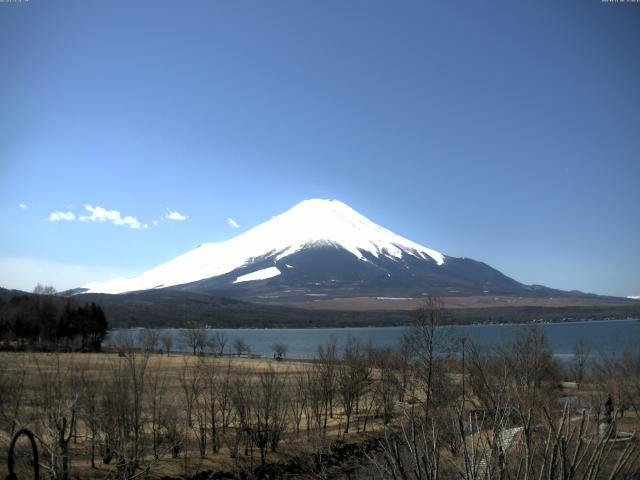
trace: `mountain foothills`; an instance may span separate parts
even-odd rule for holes
[[[537,285],[525,285],[476,260],[449,256],[414,242],[376,224],[340,201],[310,199],[228,241],[204,244],[136,277],[94,282],[63,294],[81,302],[94,302],[104,308],[111,326],[167,326],[206,325],[222,327],[280,327],[396,325],[410,321],[412,311],[428,296],[441,297],[455,320],[460,322],[517,321],[640,316],[640,301],[563,291]]]

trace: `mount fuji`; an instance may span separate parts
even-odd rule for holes
[[[269,302],[308,301],[332,298],[373,297],[380,299],[414,298],[429,295],[453,296],[490,295],[513,295],[534,296],[568,293],[539,286],[528,286],[510,278],[488,265],[471,259],[451,257],[414,242],[378,225],[340,201],[312,199],[303,201],[287,211],[228,241],[202,244],[190,251],[134,278],[118,278],[103,283],[95,282],[78,289],[76,293],[107,293],[112,294],[167,289]]]

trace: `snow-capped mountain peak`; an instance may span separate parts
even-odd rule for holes
[[[268,239],[272,241],[273,249],[279,252],[278,259],[283,258],[310,244],[332,244],[343,248],[359,258],[363,258],[362,252],[368,252],[377,257],[386,254],[391,257],[400,258],[404,254],[427,255],[441,265],[444,261],[444,256],[437,251],[421,246],[378,225],[339,200],[310,199],[300,203],[288,211],[254,228],[242,236],[258,235],[264,240]],[[278,248],[287,245],[282,251]]]
[[[322,246],[332,246],[345,250],[362,261],[367,261],[367,254],[377,257],[401,260],[405,255],[435,262],[438,266],[445,264],[445,256],[434,250],[415,243],[376,224],[342,202],[335,200],[310,199],[230,240],[216,243],[206,243],[166,263],[133,278],[127,279],[118,278],[104,283],[94,282],[83,287],[93,293],[119,293],[180,285],[222,275],[266,258],[272,258],[274,263],[302,250]],[[269,278],[279,275],[280,271],[274,266],[264,269],[264,273],[254,272],[237,278],[236,283]]]

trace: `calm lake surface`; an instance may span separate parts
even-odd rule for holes
[[[398,345],[404,332],[412,327],[370,327],[364,328],[274,329],[217,329],[224,333],[228,341],[224,351],[231,353],[233,341],[241,338],[251,347],[251,353],[270,358],[273,354],[273,345],[278,342],[287,345],[287,358],[303,359],[314,357],[319,345],[324,344],[335,337],[339,347],[343,346],[347,338],[351,335],[362,342],[371,342],[375,347],[394,346]],[[571,357],[575,344],[579,341],[585,341],[593,347],[594,353],[600,352],[608,354],[621,353],[627,345],[640,341],[640,320],[636,319],[620,320],[591,321],[559,323],[544,323],[540,325],[555,353],[559,357]],[[453,338],[465,337],[470,341],[480,345],[502,345],[509,342],[528,325],[469,325],[446,327]],[[188,347],[182,343],[181,329],[165,329],[161,334],[168,334],[174,337],[173,351],[189,351]],[[124,332],[130,332],[134,337],[138,335],[139,329],[113,331],[107,339],[107,343]]]

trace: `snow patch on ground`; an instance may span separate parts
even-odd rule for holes
[[[387,300],[398,301],[405,301],[414,300],[414,298],[410,297],[376,297],[377,300],[381,300],[383,301]]]

